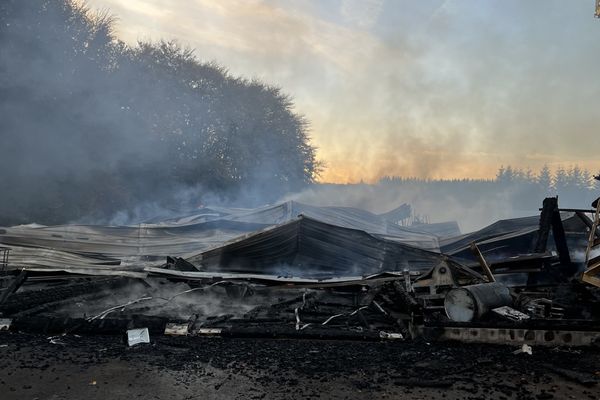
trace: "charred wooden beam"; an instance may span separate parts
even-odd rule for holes
[[[558,208],[558,211],[561,212],[572,212],[579,213],[577,212],[584,213],[595,213],[595,209],[588,209],[570,208]],[[537,209],[542,212],[543,208],[542,208]]]
[[[577,211],[576,214],[581,220],[590,230],[593,229],[593,223],[592,219],[588,217],[585,213]],[[598,237],[600,237],[600,229],[597,228],[595,234]]]
[[[552,220],[551,220],[553,236],[561,264],[567,266],[571,264],[571,260],[568,247],[564,228],[560,214],[557,209],[552,214]]]
[[[542,253],[546,252],[547,248],[547,243],[551,227],[552,227],[552,214],[557,210],[558,206],[558,200],[555,196],[550,198],[545,198],[543,201],[543,206],[541,210],[539,226],[538,235],[537,241],[535,247],[535,253]]]
[[[4,303],[14,292],[16,292],[25,281],[27,277],[27,274],[25,270],[21,270],[18,275],[14,278],[7,288],[4,290],[0,296],[0,305]]]
[[[475,242],[472,242],[470,245],[471,250],[478,260],[482,269],[484,272],[488,282],[494,282],[496,281],[492,272],[487,262],[483,256],[483,255],[477,246]]]
[[[413,312],[417,312],[421,311],[421,307],[414,297],[407,293],[406,290],[400,282],[394,280],[393,285],[395,291],[395,295],[397,296],[401,303],[405,305],[407,309]]]
[[[13,319],[10,330],[35,333],[54,334],[72,333],[83,334],[101,334],[122,335],[127,329],[142,328],[148,328],[151,334],[162,335],[169,320],[167,317],[147,316],[133,316],[129,318],[112,318],[100,319],[89,321],[84,318],[56,317],[34,316],[26,316]]]
[[[544,199],[542,210],[540,217],[538,236],[535,248],[535,253],[545,253],[547,249],[547,243],[550,230],[552,230],[554,240],[561,264],[570,266],[571,262],[563,224],[562,223],[558,206],[558,197],[551,197]]]

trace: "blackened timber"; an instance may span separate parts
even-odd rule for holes
[[[470,245],[471,250],[475,256],[476,256],[479,261],[480,265],[486,276],[488,282],[495,282],[495,279],[491,270],[487,262],[483,256],[483,255],[477,246],[475,242],[472,242]]]
[[[340,340],[380,341],[381,339],[379,332],[373,331],[359,331],[310,327],[304,330],[297,330],[291,327],[281,326],[240,327],[229,327],[223,328],[221,332],[221,337],[242,338],[277,338],[300,339],[315,339]]]
[[[575,213],[581,220],[590,230],[593,229],[593,223],[592,219],[587,216],[584,212],[576,211]],[[595,233],[597,237],[600,237],[600,229],[596,229]]]
[[[506,258],[493,262],[490,266],[494,273],[495,274],[499,274],[523,272],[539,272],[545,263],[551,261],[555,258],[550,252],[538,254],[539,253],[525,254]]]
[[[123,334],[127,329],[148,328],[152,335],[163,335],[167,322],[174,322],[168,318],[155,316],[136,316],[128,318],[108,318],[89,321],[84,318],[29,316],[14,318],[10,330],[35,333],[54,334],[72,333],[75,334]]]
[[[543,205],[540,216],[538,236],[535,248],[535,253],[545,253],[547,249],[547,244],[548,238],[552,224],[552,217],[553,213],[557,210],[558,206],[558,199],[555,197],[551,197],[543,199]]]
[[[23,313],[29,310],[41,310],[50,308],[54,305],[72,301],[72,299],[78,296],[87,296],[95,294],[101,295],[106,290],[110,290],[126,286],[131,282],[129,279],[121,278],[102,278],[93,281],[84,280],[80,282],[50,287],[38,290],[33,290],[22,292],[18,292],[8,298],[5,303],[0,305],[0,311],[8,315],[16,313]]]
[[[558,208],[558,211],[561,212],[567,212],[582,213],[586,214],[587,213],[591,214],[595,213],[595,209],[589,209],[569,208]],[[543,208],[542,208],[537,209],[542,212]]]
[[[408,294],[404,286],[397,280],[393,282],[393,286],[395,290],[395,294],[400,302],[400,305],[404,305],[408,311],[413,312],[421,312],[421,307],[414,297]]]
[[[552,214],[552,228],[553,236],[557,250],[559,255],[559,259],[562,265],[567,266],[571,266],[571,261],[568,247],[564,228],[560,214],[557,208]]]
[[[17,276],[13,280],[0,296],[0,305],[4,303],[8,299],[10,295],[17,291],[21,285],[26,281],[27,275],[25,270],[21,270]]]
[[[540,217],[538,236],[535,248],[535,253],[545,253],[547,249],[547,243],[549,234],[551,228],[553,234],[554,240],[561,264],[566,266],[570,266],[571,262],[563,224],[562,223],[558,206],[558,198],[555,197],[544,198],[542,210]]]

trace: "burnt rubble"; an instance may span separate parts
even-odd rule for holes
[[[315,207],[293,202],[252,210],[206,208],[181,218],[125,227],[72,226],[50,227],[29,225],[0,229],[2,288],[0,295],[0,329],[49,334],[124,334],[128,329],[147,328],[150,335],[333,339],[379,341],[436,341],[541,346],[597,346],[600,342],[600,290],[596,274],[598,261],[598,209],[560,210],[557,198],[544,199],[540,216],[499,221],[478,231],[449,237],[416,227],[404,227],[365,211],[340,207]]]

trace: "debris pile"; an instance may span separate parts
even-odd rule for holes
[[[340,207],[318,207],[292,202],[250,210],[207,207],[181,217],[122,227],[86,226],[19,226],[0,229],[2,287],[0,294],[1,328],[22,331],[39,331],[51,334],[80,333],[128,333],[129,343],[149,341],[155,335],[196,336],[319,338],[380,341],[395,340],[453,341],[510,344],[528,353],[538,345],[590,346],[600,344],[600,290],[596,275],[600,257],[599,209],[559,209],[557,198],[547,198],[538,216],[499,221],[474,233],[463,234],[422,224],[406,227],[385,218],[394,213],[376,215],[362,210]]]

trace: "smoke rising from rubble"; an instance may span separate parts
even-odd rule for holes
[[[330,185],[316,186],[287,197],[300,202],[323,206],[341,206],[361,208],[376,213],[383,213],[391,210],[404,203],[410,204],[415,214],[428,217],[430,222],[458,221],[462,233],[476,230],[499,219],[511,218],[534,215],[538,212],[537,208],[516,210],[507,193],[494,192],[485,197],[468,199],[464,201],[457,193],[460,189],[447,189],[445,194],[438,197],[432,197],[424,187],[397,188],[363,184],[365,185]]]
[[[195,47],[204,59],[217,59],[231,67],[234,72],[274,81],[294,95],[299,109],[310,118],[315,145],[328,166],[321,181],[340,183],[365,181],[374,183],[383,176],[415,176],[423,178],[491,178],[501,164],[538,169],[547,162],[550,166],[578,164],[594,170],[600,168],[593,146],[584,146],[595,141],[598,92],[597,67],[600,63],[597,40],[598,20],[593,18],[593,4],[555,0],[474,2],[461,0],[389,1],[290,2],[284,1],[225,2],[205,0],[194,2],[156,0],[132,7],[116,0],[93,0],[94,5],[111,7],[123,20],[118,29],[130,43],[140,37],[177,37]],[[204,21],[196,24],[199,15]]]
[[[217,59],[234,72],[282,85],[310,119],[314,140],[327,164],[322,181],[373,181],[388,175],[432,177],[490,177],[500,164],[537,165],[576,162],[589,167],[595,163],[594,146],[580,146],[595,139],[596,71],[598,52],[580,50],[596,46],[592,32],[597,26],[586,6],[556,1],[526,3],[511,1],[481,5],[458,1],[426,1],[398,7],[394,2],[346,0],[337,5],[256,2],[224,3],[205,0],[189,5],[177,1],[133,3],[96,0],[89,2],[95,7],[110,7],[117,17],[116,34],[133,48],[140,37],[154,40],[178,38],[197,49],[199,60]],[[291,158],[275,159],[282,151],[270,137],[252,142],[264,125],[232,144],[243,128],[201,123],[217,111],[217,120],[231,120],[250,104],[256,105],[255,113],[235,121],[250,125],[261,120],[261,109],[284,102],[270,87],[233,78],[215,64],[201,64],[202,74],[229,100],[245,96],[240,107],[219,114],[231,100],[188,112],[171,106],[175,98],[191,99],[188,91],[172,90],[168,76],[140,73],[138,61],[152,70],[158,64],[147,62],[170,60],[147,43],[125,61],[118,57],[120,43],[112,41],[107,17],[99,18],[89,33],[81,20],[62,33],[64,14],[49,6],[47,16],[34,15],[34,21],[53,34],[33,40],[27,29],[14,29],[15,23],[27,25],[30,15],[1,26],[22,48],[2,42],[2,102],[0,106],[0,130],[4,139],[0,161],[5,193],[0,200],[0,224],[69,222],[129,224],[159,215],[171,216],[202,204],[231,204],[248,207],[273,202],[283,193],[305,186],[307,179],[280,173]],[[359,187],[346,197],[322,197],[329,189],[312,189],[292,197],[310,203],[313,191],[319,204],[341,203],[380,212],[407,201],[420,213],[437,220],[459,220],[464,231],[499,218],[530,214],[538,207],[505,202],[513,193],[496,190],[494,199],[472,192],[470,203],[454,193],[434,199],[422,188],[411,188],[400,195]],[[215,128],[224,128],[203,154],[194,154],[194,140],[177,122],[182,113],[205,134]],[[88,35],[82,46],[69,49],[53,38],[58,35],[69,40]],[[251,162],[232,167],[237,156],[221,158],[233,146]],[[175,165],[177,179],[173,179],[173,159],[202,159],[193,169],[185,162]],[[305,123],[292,112],[280,131]],[[579,22],[565,32],[553,29],[568,19]],[[2,19],[19,2],[9,1],[0,8]],[[166,46],[163,54],[187,54],[184,50]],[[148,134],[156,126],[175,135]],[[106,85],[105,75],[116,71],[113,84]],[[111,61],[98,70],[97,62],[102,56]],[[246,185],[238,185],[238,174],[245,173]],[[202,27],[194,23],[198,15],[204,16]],[[39,4],[52,5],[57,1],[46,0]],[[202,173],[202,183],[193,181]],[[251,148],[261,153],[256,159]]]
[[[89,318],[98,315],[108,309],[116,306],[126,304],[131,301],[147,297],[153,297],[151,299],[136,303],[117,309],[106,317],[111,318],[118,318],[120,313],[127,315],[142,311],[147,315],[166,316],[184,321],[189,319],[192,315],[197,314],[202,318],[226,315],[232,315],[236,317],[241,317],[260,303],[255,299],[246,299],[242,301],[228,298],[223,288],[219,286],[183,293],[191,289],[189,285],[182,283],[161,282],[161,284],[151,281],[152,287],[137,283],[131,283],[122,289],[115,289],[105,293],[101,301],[97,298],[92,301],[82,300],[57,309],[57,313],[66,313],[80,317]]]
[[[0,148],[0,176],[4,193],[0,200],[0,225],[36,222],[48,225],[76,221],[108,222],[129,220],[156,209],[192,208],[205,201],[234,202],[242,197],[247,205],[256,205],[312,182],[318,169],[313,149],[308,140],[307,122],[294,109],[293,101],[278,88],[258,81],[234,77],[216,63],[202,63],[187,49],[174,42],[143,42],[127,46],[113,35],[113,17],[105,13],[95,14],[75,0],[46,0],[34,3],[9,0],[0,5],[0,130],[3,139]]]
[[[542,200],[546,197],[559,195],[559,206],[566,208],[588,208],[591,202],[598,197],[598,190],[593,187],[583,186],[583,183],[572,183],[557,187],[546,187],[540,184],[538,180],[518,180],[506,182],[500,179],[492,180],[431,181],[413,179],[389,178],[374,184],[360,184],[338,185],[330,184],[314,185],[309,188],[286,197],[286,199],[322,206],[343,206],[360,208],[379,214],[392,210],[404,203],[411,205],[413,213],[418,216],[425,217],[431,222],[457,221],[463,233],[474,231],[498,220],[504,219],[540,215],[538,210],[542,205]]]

